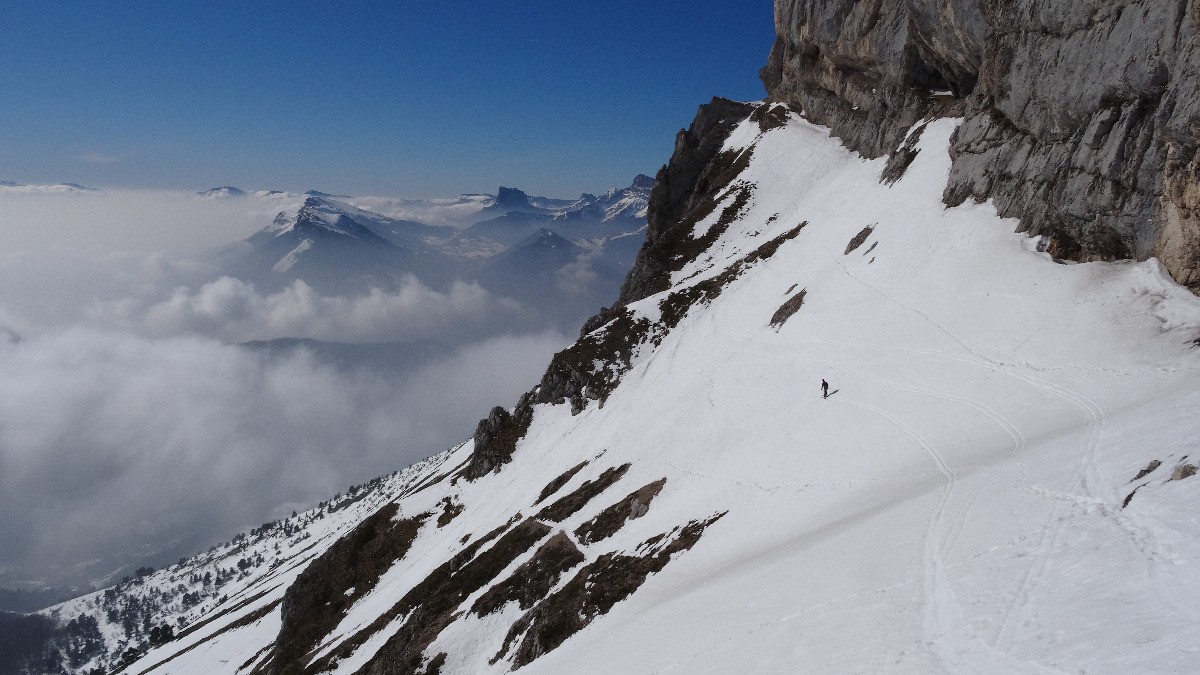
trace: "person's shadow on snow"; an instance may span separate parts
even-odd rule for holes
[[[827,394],[823,395],[823,398],[826,399],[838,393],[840,390],[836,389],[835,390],[829,391]]]

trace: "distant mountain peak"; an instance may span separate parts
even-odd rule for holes
[[[499,207],[508,208],[520,208],[524,207],[528,208],[533,206],[529,196],[523,190],[501,186],[498,189],[495,205]]]
[[[541,227],[518,243],[514,248],[519,248],[534,245],[550,247],[565,246],[574,246],[574,244],[551,229],[545,227]]]
[[[248,194],[239,188],[232,186],[219,186],[195,193],[199,196],[206,197],[243,197]]]
[[[102,192],[97,188],[90,187],[75,183],[69,182],[54,184],[25,184],[13,181],[0,181],[0,188],[2,188],[16,192],[41,193],[86,192]]]
[[[655,179],[652,177],[645,174],[638,174],[634,179],[631,188],[638,190],[648,190],[652,189],[655,183]]]
[[[301,232],[305,235],[311,232],[323,231],[337,235],[358,239],[374,240],[382,238],[365,225],[357,221],[354,216],[362,214],[369,218],[378,216],[330,199],[310,195],[296,212],[282,211],[266,230],[278,237],[294,232]]]
[[[71,182],[66,182],[53,187],[63,187],[72,190],[91,192],[99,192],[99,189]]]
[[[623,188],[612,187],[600,196],[587,193],[582,194],[579,200],[559,212],[556,217],[560,219],[587,218],[604,221],[610,221],[615,219],[634,218],[641,219],[646,217],[650,193],[654,184],[654,179],[644,174],[638,174],[633,180],[630,186]]]

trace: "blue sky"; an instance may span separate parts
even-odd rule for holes
[[[251,189],[288,189],[420,197],[493,190],[500,182],[563,197],[625,183],[638,171],[652,173],[670,156],[675,132],[690,121],[697,105],[716,95],[753,100],[764,95],[756,75],[773,42],[771,0],[527,2],[496,1],[288,3],[206,2],[36,2],[8,4],[0,28],[0,120],[0,180],[197,189],[228,183]]]

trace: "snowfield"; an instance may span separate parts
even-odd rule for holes
[[[474,481],[447,477],[471,457],[471,442],[380,482],[347,507],[298,515],[296,533],[250,536],[223,561],[218,552],[125,586],[119,597],[177,588],[184,579],[261,552],[267,562],[188,611],[172,600],[155,620],[199,628],[145,654],[126,673],[235,673],[266,665],[281,624],[281,599],[301,570],[368,514],[396,499],[396,521],[428,513],[406,554],[371,582],[344,590],[352,602],[307,658],[338,673],[383,672],[377,658],[405,627],[408,614],[387,615],[407,593],[485,533],[531,516],[569,537],[583,556],[532,602],[566,590],[577,571],[612,552],[639,556],[671,539],[653,537],[717,515],[690,549],[678,551],[640,587],[519,670],[532,673],[728,673],[733,672],[1070,673],[1191,672],[1200,657],[1200,477],[1186,477],[1188,464],[1200,463],[1200,300],[1172,282],[1155,261],[1059,265],[985,203],[946,209],[940,199],[949,172],[948,140],[958,120],[935,120],[922,130],[918,156],[896,184],[880,184],[885,159],[868,161],[844,149],[826,130],[790,113],[785,126],[764,132],[744,121],[726,142],[726,151],[753,148],[750,163],[733,184],[748,196],[730,223],[717,222],[738,197],[732,187],[694,236],[725,228],[713,245],[672,277],[673,289],[631,304],[633,315],[659,323],[667,294],[716,278],[759,247],[806,223],[772,255],[748,264],[709,301],[693,303],[677,325],[640,344],[612,394],[573,415],[569,404],[536,404],[532,424],[500,471]],[[480,588],[467,588],[448,623],[424,650],[424,664],[447,673],[508,672],[525,633],[512,627],[536,610],[512,600],[482,616],[470,608],[536,555],[540,542],[512,557]],[[666,482],[644,512],[599,541],[584,541],[577,530],[613,504],[664,477]],[[560,521],[542,518],[540,508],[627,463],[625,474]],[[99,593],[56,608],[61,621],[85,612],[97,614],[112,648],[130,636],[105,618]],[[798,310],[773,326],[777,309],[802,291]],[[587,461],[541,504],[534,503],[552,481]]]

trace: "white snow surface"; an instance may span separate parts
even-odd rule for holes
[[[1057,265],[986,203],[946,209],[940,200],[950,165],[946,147],[957,120],[930,122],[913,165],[894,186],[879,184],[883,160],[868,161],[844,149],[827,131],[793,115],[787,126],[764,133],[747,121],[731,136],[726,149],[755,148],[741,182],[754,187],[750,202],[711,248],[673,277],[677,289],[717,275],[748,253],[804,221],[808,224],[771,257],[753,264],[708,305],[698,304],[657,345],[644,344],[603,408],[593,401],[577,416],[565,405],[536,405],[533,424],[502,471],[473,482],[444,480],[414,494],[414,486],[468,459],[471,442],[388,479],[360,501],[317,520],[299,516],[309,537],[274,550],[270,537],[256,543],[278,567],[235,582],[225,599],[173,614],[189,626],[216,615],[214,622],[145,656],[128,673],[231,673],[262,660],[280,625],[278,607],[251,624],[221,630],[280,598],[300,568],[377,506],[398,498],[402,517],[432,511],[449,495],[466,508],[443,528],[427,519],[412,549],[358,600],[318,650],[317,657],[383,614],[433,569],[516,513],[535,514],[534,500],[548,482],[585,459],[590,463],[555,494],[564,495],[608,468],[630,463],[628,474],[554,529],[568,532],[639,487],[665,476],[667,483],[644,517],[630,521],[613,537],[580,548],[590,561],[609,551],[632,552],[644,540],[696,519],[727,513],[636,592],[522,671],[532,673],[727,673],[731,672],[1068,673],[1191,672],[1200,657],[1200,477],[1169,481],[1174,468],[1200,458],[1200,300],[1170,280],[1156,261]],[[464,600],[462,613],[425,652],[448,654],[442,672],[507,672],[512,653],[492,664],[510,626],[525,613],[514,603],[483,619],[466,612],[478,593]],[[337,667],[348,674],[367,662],[401,624],[395,620]],[[804,289],[801,309],[778,329],[768,323],[782,302]],[[193,560],[179,572],[158,572],[144,587],[169,587],[202,563]],[[665,292],[630,306],[654,322]],[[96,604],[91,596],[58,607],[62,621]],[[866,226],[874,228],[860,247],[845,254],[848,242]],[[498,582],[533,554],[531,549],[496,578]],[[697,236],[714,226],[716,215],[697,225]],[[1152,459],[1162,466],[1134,481]],[[832,396],[821,398],[821,378],[829,380]]]
[[[301,255],[312,247],[313,243],[313,239],[305,238],[296,247],[289,252],[273,265],[272,271],[278,273],[283,273],[290,269],[298,262]]]
[[[380,215],[356,208],[346,203],[324,198],[308,198],[302,205],[293,210],[286,209],[278,215],[267,231],[277,236],[282,236],[294,230],[304,215],[308,216],[305,222],[315,225],[335,234],[353,238],[361,234],[361,224],[369,225],[380,221]],[[347,216],[355,219],[347,226]]]
[[[0,194],[28,194],[51,193],[91,193],[100,192],[99,189],[72,183],[46,184],[24,184],[12,181],[0,181]]]

